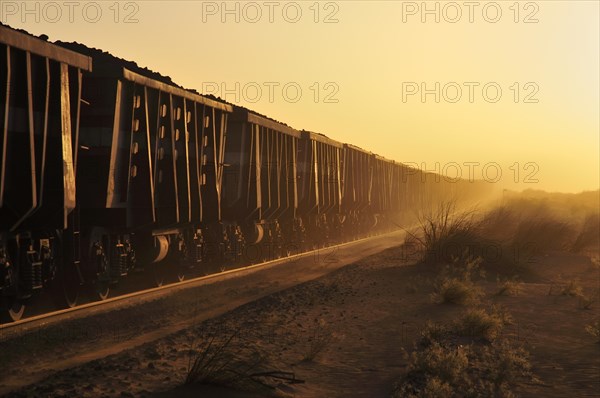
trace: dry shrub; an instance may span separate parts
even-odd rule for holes
[[[478,257],[482,258],[486,266],[493,266],[502,273],[513,272],[530,262],[544,249],[545,242],[563,241],[565,231],[570,227],[565,223],[555,223],[548,218],[541,218],[545,211],[530,211],[526,217],[511,207],[503,207],[492,210],[480,216],[473,211],[458,212],[454,202],[442,202],[436,210],[428,213],[424,212],[418,216],[418,227],[416,231],[407,231],[407,236],[404,243],[405,247],[412,249],[412,254],[420,251],[422,264],[450,264],[454,259],[465,260]],[[538,227],[555,235],[552,239],[548,239],[538,232]],[[536,216],[541,222],[532,222]],[[538,242],[537,237],[542,237],[543,242]]]
[[[532,255],[538,255],[545,252],[555,250],[566,250],[571,247],[575,233],[574,227],[568,223],[560,221],[550,217],[542,218],[525,219],[520,222],[514,236],[513,241],[514,246],[523,248],[522,252],[525,251],[530,251]]]
[[[414,352],[411,357],[411,365],[409,370],[421,374],[433,375],[443,381],[450,382],[457,380],[468,365],[468,359],[466,350],[461,347],[454,349],[448,349],[439,343],[435,342],[423,350]]]
[[[417,347],[422,349],[430,346],[435,343],[443,344],[450,339],[453,334],[453,329],[442,324],[429,321],[427,321],[424,327],[421,331],[419,339],[417,343]]]
[[[524,348],[512,346],[507,340],[500,340],[490,345],[480,347],[476,361],[481,364],[479,377],[488,379],[483,382],[488,384],[487,389],[488,396],[511,396],[509,385],[518,378],[527,377],[531,375],[531,365],[529,361],[529,354]]]
[[[518,380],[531,377],[528,353],[523,348],[511,345],[510,341],[496,338],[504,322],[503,316],[493,310],[491,314],[484,311],[476,312],[470,311],[460,321],[449,327],[428,322],[415,345],[415,349],[410,356],[407,372],[395,386],[392,394],[393,398],[434,397],[508,397],[513,396],[511,389]],[[484,343],[480,340],[473,340],[468,344],[458,344],[462,341],[461,329],[473,330],[473,325],[478,330],[478,334],[489,337],[494,337],[493,341]]]
[[[585,195],[568,195],[563,198],[559,195],[545,194],[539,197],[528,197],[532,193],[522,193],[519,197],[507,201],[504,206],[494,209],[485,214],[477,225],[476,231],[491,242],[497,247],[501,249],[501,256],[495,260],[504,268],[508,267],[517,269],[525,267],[536,259],[539,255],[549,251],[561,250],[581,253],[597,247],[600,242],[600,218],[597,208],[593,209],[593,203],[587,203],[581,202]],[[489,256],[483,256],[488,263]]]
[[[423,391],[419,396],[426,398],[438,398],[447,397],[452,394],[452,387],[448,383],[443,381],[437,377],[430,377],[426,382],[425,387]]]
[[[487,397],[509,397],[513,396],[511,389],[518,380],[530,378],[531,367],[527,353],[524,349],[510,345],[506,340],[488,345],[478,345],[474,344],[457,347],[435,343],[425,349],[411,353],[407,374],[395,385],[392,397],[399,398],[434,397],[438,398]]]

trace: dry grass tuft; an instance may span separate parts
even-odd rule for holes
[[[302,360],[305,361],[312,361],[329,347],[333,341],[335,336],[333,330],[329,327],[324,319],[315,319],[315,324],[310,333],[310,335],[307,348]]]
[[[513,278],[501,280],[498,278],[496,282],[498,287],[498,289],[495,295],[500,296],[518,296],[520,292],[521,284],[520,280],[516,277]]]
[[[432,296],[434,302],[441,303],[463,305],[472,304],[477,302],[483,293],[481,289],[469,281],[461,280],[457,278],[444,278],[435,286],[435,290]]]
[[[569,280],[565,282],[560,274],[557,279],[552,281],[549,287],[548,294],[550,296],[556,295],[572,297],[584,297],[583,289],[577,280],[573,279]]]
[[[506,321],[501,314],[494,312],[489,313],[482,309],[470,309],[458,319],[455,324],[455,330],[458,335],[474,339],[482,339],[489,342],[493,341],[499,336]]]
[[[417,232],[407,231],[407,237],[405,243],[421,248],[423,252],[422,262],[427,263],[449,263],[455,258],[462,259],[465,253],[470,253],[473,247],[482,245],[481,238],[476,232],[476,224],[473,211],[457,212],[456,201],[441,202],[434,211],[423,212],[417,216],[419,226]]]
[[[452,265],[445,268],[441,273],[434,285],[434,291],[432,295],[432,300],[437,303],[444,303],[461,305],[476,304],[483,295],[483,290],[474,283],[475,276],[483,276],[482,270],[480,267],[481,259],[468,259],[461,261],[455,259]]]
[[[572,297],[582,297],[583,295],[583,289],[576,280],[570,280],[568,283],[563,286],[560,292],[560,295]]]
[[[595,298],[589,297],[584,295],[584,296],[579,297],[579,305],[578,305],[580,309],[589,310],[592,308],[592,304],[595,302]]]
[[[585,294],[585,293],[580,296],[579,299],[579,307],[580,309],[589,310],[591,309],[593,304],[597,301],[599,296],[600,296],[600,291],[596,291],[596,293],[591,296]]]
[[[236,354],[239,341],[237,331],[232,333],[213,333],[206,337],[202,337],[198,342],[194,341],[191,342],[188,357],[187,375],[185,380],[185,384],[207,384],[224,385],[228,386],[238,384],[250,374],[262,361],[262,359],[255,350],[250,349],[256,354],[252,360],[248,362],[243,361]],[[248,346],[243,348],[252,348]]]
[[[218,327],[208,332],[202,330],[192,336],[188,353],[188,363],[185,384],[207,384],[223,386],[240,390],[266,393],[273,391],[274,385],[282,382],[293,383],[300,383],[304,381],[296,379],[294,373],[277,370],[268,368],[269,360],[266,353],[259,349],[253,338],[244,338],[238,330],[231,332],[222,327]]]
[[[600,344],[600,320],[596,320],[594,323],[586,325],[585,330],[586,332],[596,339],[596,342]]]

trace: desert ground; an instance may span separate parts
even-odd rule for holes
[[[515,245],[502,245],[509,254],[485,258],[469,256],[449,262],[439,256],[433,261],[425,261],[422,253],[417,255],[405,241],[399,241],[398,245],[303,283],[267,294],[258,299],[236,307],[222,315],[200,320],[190,317],[167,335],[140,342],[132,334],[119,336],[120,351],[61,371],[6,395],[12,397],[351,397],[465,396],[586,397],[600,396],[600,338],[598,334],[600,315],[600,268],[597,245],[588,243],[575,252],[559,244],[553,249],[515,250]],[[152,317],[151,312],[139,316]]]

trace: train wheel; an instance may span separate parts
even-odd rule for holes
[[[7,322],[13,322],[17,321],[21,319],[25,311],[25,303],[21,299],[13,297],[6,298],[6,308],[0,314],[0,320],[2,323]]]
[[[94,291],[97,298],[102,301],[107,299],[109,295],[110,291],[110,283],[108,280],[106,281],[99,279],[94,283]]]
[[[166,276],[166,268],[164,264],[158,263],[157,263],[149,265],[152,267],[152,275],[154,283],[156,287],[160,287],[164,285],[165,284]]]
[[[179,267],[177,273],[177,278],[178,282],[181,282],[185,280],[186,276],[185,269],[184,269],[181,267]]]
[[[63,287],[64,304],[68,308],[72,308],[76,306],[78,301],[79,295],[79,291],[80,285],[78,280],[73,281],[65,281]]]
[[[75,265],[71,264],[70,266],[65,265],[59,270],[55,280],[53,283],[53,294],[55,298],[56,304],[59,308],[72,308],[76,306],[79,298],[80,288],[81,285],[79,276]]]
[[[17,321],[21,319],[24,313],[25,309],[25,304],[19,300],[15,299],[11,305],[8,310],[8,313],[10,317],[13,321]]]

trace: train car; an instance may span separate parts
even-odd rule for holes
[[[395,182],[394,177],[395,162],[378,155],[373,155],[373,194],[373,211],[377,223],[375,227],[377,232],[382,232],[399,227],[393,223],[400,208],[398,203],[394,203],[393,195]]]
[[[341,238],[342,225],[343,219],[341,211],[342,196],[341,175],[341,163],[343,148],[343,144],[317,133],[302,131],[298,152],[298,184],[299,216],[306,231],[306,235],[311,237],[311,242],[307,242],[308,247],[320,247],[332,242]]]
[[[411,213],[412,209],[408,202],[409,198],[408,181],[408,167],[401,163],[395,162],[393,169],[393,174],[392,181],[393,185],[391,189],[392,202],[392,206],[395,210],[395,217],[392,221],[398,226],[407,226],[411,221],[412,216]]]
[[[298,204],[297,171],[297,155],[300,132],[290,127],[252,112],[244,108],[235,107],[228,129],[228,141],[225,159],[223,217],[232,232],[231,242],[245,241],[246,247],[242,249],[240,243],[235,243],[232,252],[233,257],[239,256],[238,250],[244,251],[245,260],[252,262],[280,257],[300,250],[304,238],[302,225],[297,217]]]
[[[57,299],[70,301],[71,292],[62,290],[62,286],[75,286],[79,284],[80,260],[78,252],[79,230],[73,211],[76,205],[76,174],[78,163],[79,128],[81,95],[83,74],[92,70],[92,58],[60,47],[46,41],[0,25],[0,116],[2,137],[0,141],[0,296],[4,304],[3,317],[16,320],[22,316],[26,302],[40,291],[53,285],[57,290]]]
[[[343,235],[353,239],[365,234],[369,230],[376,225],[376,220],[372,208],[373,176],[373,155],[372,153],[350,144],[344,144],[341,166],[342,170],[342,202],[341,209],[343,220]]]
[[[216,257],[223,245],[220,207],[228,119],[232,106],[178,87],[167,78],[105,53],[76,44],[62,43],[62,45],[92,56],[96,67],[87,78],[82,97],[90,104],[82,110],[80,163],[78,167],[78,209],[82,228],[82,255],[89,265],[87,277],[93,279],[98,297],[105,299],[111,286],[139,264],[150,267],[158,285],[171,276],[182,280],[188,268],[199,265],[210,255]]]

